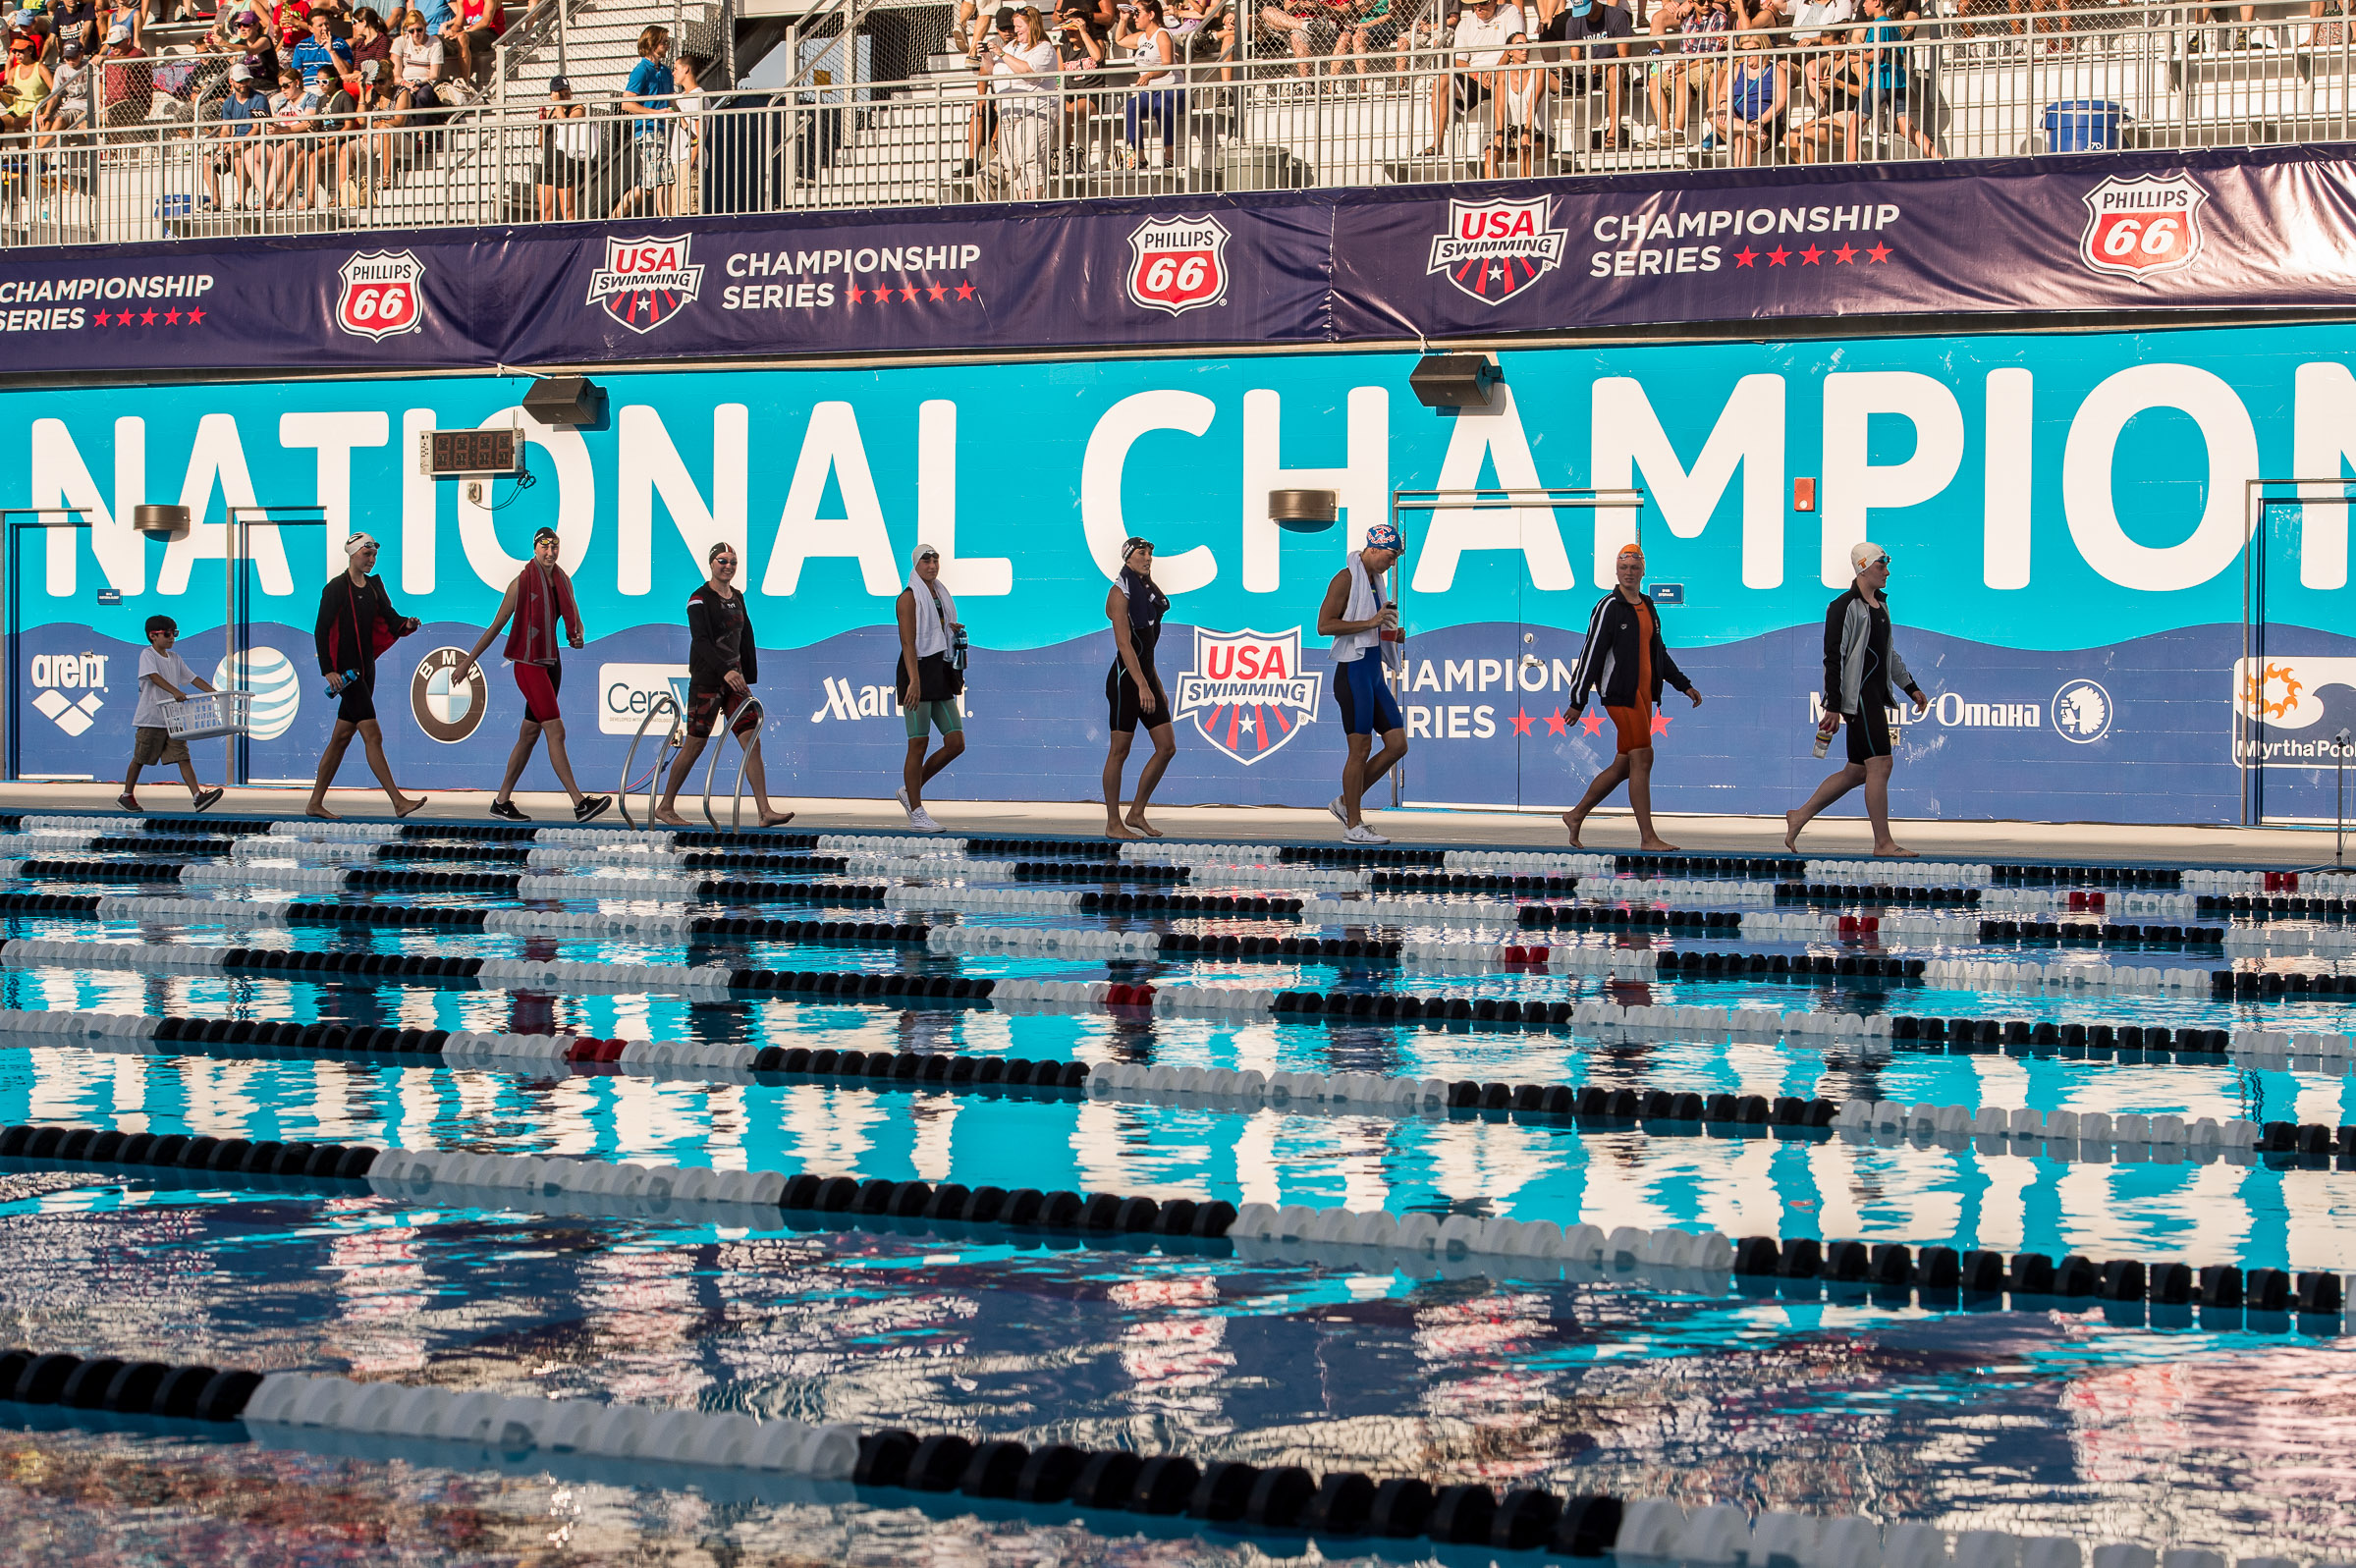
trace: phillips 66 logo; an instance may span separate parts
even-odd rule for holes
[[[2090,214],[2080,246],[2083,263],[2096,271],[2131,277],[2147,277],[2187,266],[2199,256],[2204,243],[2200,212],[2207,194],[2185,174],[2107,178],[2084,196]]]
[[[345,333],[376,340],[418,330],[422,324],[421,284],[425,269],[411,251],[375,251],[351,257],[341,267],[342,290],[336,311],[337,324]]]
[[[1225,227],[1213,218],[1151,219],[1129,235],[1132,262],[1125,279],[1127,293],[1135,304],[1175,315],[1222,301],[1230,284],[1224,254],[1229,236]]]

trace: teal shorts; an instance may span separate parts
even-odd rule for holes
[[[906,732],[910,739],[926,739],[931,728],[936,727],[944,736],[961,731],[962,720],[954,699],[916,703],[904,710]]]

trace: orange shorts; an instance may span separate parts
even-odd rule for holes
[[[1649,748],[1652,744],[1652,709],[1649,702],[1628,707],[1607,706],[1605,711],[1616,727],[1617,739],[1617,753],[1623,756],[1635,750]]]

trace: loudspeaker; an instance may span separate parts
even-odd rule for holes
[[[1269,515],[1279,526],[1291,531],[1312,532],[1332,526],[1338,519],[1338,493],[1331,490],[1273,490],[1269,494]]]
[[[1421,403],[1428,407],[1487,407],[1490,387],[1502,379],[1500,367],[1494,354],[1440,354],[1424,356],[1409,374],[1410,385]]]
[[[536,380],[522,401],[524,412],[545,424],[571,426],[596,425],[602,418],[605,405],[605,391],[584,377],[557,377]]]
[[[191,526],[191,510],[183,505],[138,505],[134,509],[133,519],[135,530],[144,533],[176,533],[186,531]]]

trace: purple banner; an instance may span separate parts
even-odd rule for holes
[[[18,373],[454,369],[933,351],[991,351],[1357,343],[1663,325],[1960,313],[2339,308],[2356,279],[2356,154],[2315,147],[1706,173],[1182,198],[578,225],[312,237],[13,252],[0,259],[0,333],[25,345],[11,361]]]

